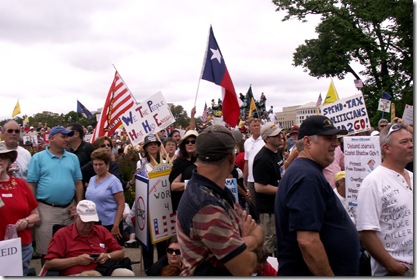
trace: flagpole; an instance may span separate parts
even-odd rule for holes
[[[132,93],[132,92],[127,85],[122,77],[120,73],[116,68],[114,64],[112,64],[114,68],[119,75],[119,76],[123,82],[124,84],[131,94],[132,97],[136,104],[138,103]]]
[[[205,62],[207,57],[208,51],[209,45],[208,47],[210,35],[210,28],[209,30],[209,34],[208,34],[206,46],[207,46],[205,51],[203,60],[201,72],[199,76],[198,82],[197,89],[195,97],[194,105],[193,107],[197,106],[196,105],[197,98],[199,89],[199,87],[202,75],[204,71]],[[210,27],[211,29],[211,24]]]

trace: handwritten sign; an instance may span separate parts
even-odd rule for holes
[[[235,197],[235,201],[238,202],[238,190],[237,179],[235,178],[227,178],[225,184],[228,189],[232,192]]]
[[[404,122],[405,125],[413,124],[413,106],[411,105],[406,104],[404,110],[402,118]]]
[[[149,241],[148,228],[148,179],[140,176],[136,175],[135,192],[135,206],[134,208],[135,212],[134,216],[136,220],[135,227],[135,231],[136,235],[141,242],[146,246],[150,245]]]
[[[12,239],[0,241],[0,276],[23,276],[22,258],[21,243],[21,237]]]
[[[329,104],[323,105],[320,108],[322,114],[330,119],[335,126],[339,129],[346,129],[350,135],[351,134],[361,132],[369,130],[371,127],[366,108],[364,99],[362,93],[354,95],[347,98],[341,99]]]
[[[363,136],[359,137],[354,136],[350,137],[344,137],[343,141],[344,143],[344,158],[346,175],[345,179],[346,191],[346,199],[348,200],[349,206],[357,206],[357,197],[360,185],[365,177],[381,164],[381,155],[379,141],[379,137],[373,136]]]
[[[161,171],[148,173],[149,177],[148,198],[149,196],[149,222],[151,241],[154,244],[167,239],[176,233],[176,216],[172,208],[170,184],[168,179],[171,171],[170,169]]]
[[[158,92],[138,105],[134,105],[131,110],[122,115],[121,119],[128,136],[133,145],[137,145],[149,134],[153,134],[167,127],[175,121],[175,119],[170,110],[161,92]]]
[[[379,99],[378,108],[377,110],[384,112],[385,112],[389,113],[391,108],[391,102],[390,100],[384,99],[380,98],[382,99]]]

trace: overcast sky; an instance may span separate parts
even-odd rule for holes
[[[136,0],[75,0],[67,1],[45,0],[2,0],[0,4],[0,53],[1,101],[0,120],[10,118],[16,102],[20,100],[21,114],[31,115],[44,111],[67,113],[72,110],[76,111],[77,99],[92,112],[102,107],[114,76],[114,64],[138,103],[160,90],[167,101],[182,106],[189,112],[193,105],[198,87],[197,115],[201,115],[205,102],[210,106],[211,99],[221,97],[220,87],[200,78],[210,25],[218,42],[237,93],[246,94],[250,83],[256,100],[264,92],[267,99],[266,107],[274,106],[275,112],[280,111],[282,107],[303,104],[317,100],[319,93],[325,98],[331,80],[312,77],[301,68],[292,66],[292,55],[296,47],[308,39],[316,38],[314,31],[317,21],[313,19],[306,24],[295,20],[282,22],[283,13],[278,13],[270,0],[182,0],[170,1],[154,0],[150,1]],[[351,74],[343,80],[333,79],[341,99],[357,93]]]

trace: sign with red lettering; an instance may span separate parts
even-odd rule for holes
[[[366,108],[364,99],[362,93],[338,100],[332,103],[327,104],[320,107],[321,113],[325,116],[329,118],[335,126],[339,129],[346,129],[350,135],[351,134],[366,131],[368,131],[371,127]]]
[[[149,134],[154,134],[167,127],[175,121],[175,119],[170,110],[168,105],[161,92],[158,92],[138,105],[134,105],[131,110],[122,115],[121,119],[128,136],[132,145],[137,145]]]

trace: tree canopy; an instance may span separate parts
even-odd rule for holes
[[[406,104],[413,105],[413,2],[409,0],[309,0],[271,0],[277,7],[276,11],[286,11],[283,22],[294,18],[306,22],[308,16],[315,15],[320,16],[321,21],[316,28],[317,39],[306,39],[304,44],[297,47],[293,55],[293,65],[303,67],[310,75],[318,78],[327,77],[337,77],[342,80],[350,73],[357,79],[361,79],[364,84],[363,92],[369,114],[371,118],[371,122],[375,124],[380,117],[380,113],[377,113],[378,101],[383,91],[393,96],[392,100],[396,105],[396,112],[402,112]],[[365,68],[360,71],[353,69],[352,62],[357,62]]]

